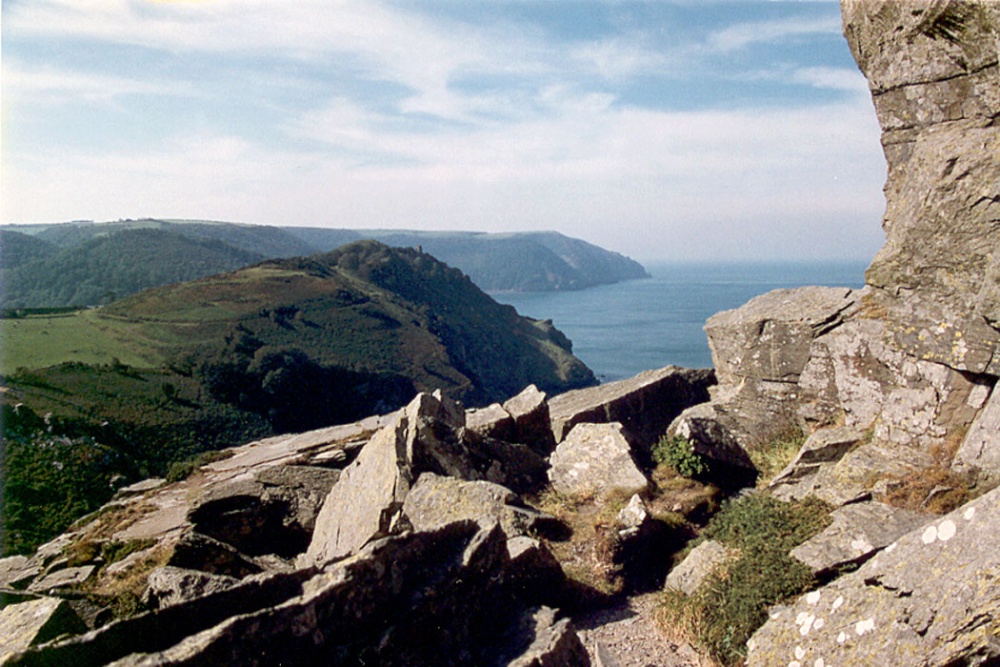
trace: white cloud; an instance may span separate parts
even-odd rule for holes
[[[841,24],[838,17],[831,13],[831,17],[815,19],[794,18],[738,24],[713,33],[708,38],[707,45],[710,50],[725,53],[736,51],[752,44],[764,42],[775,42],[789,37],[819,34],[841,34]]]

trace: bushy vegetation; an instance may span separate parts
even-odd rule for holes
[[[799,503],[786,503],[758,492],[725,503],[719,513],[712,518],[702,535],[703,539],[714,539],[729,548],[733,556],[713,573],[691,597],[675,591],[667,591],[658,617],[669,631],[698,645],[722,665],[731,666],[742,664],[745,657],[747,639],[767,620],[767,608],[807,591],[817,583],[809,568],[789,557],[788,552],[829,525],[829,508],[819,501],[809,500]]]
[[[680,435],[669,436],[663,435],[651,450],[652,458],[655,463],[669,466],[685,478],[697,478],[710,472],[707,459],[695,451],[691,442]]]

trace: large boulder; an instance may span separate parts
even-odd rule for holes
[[[549,408],[554,436],[557,442],[561,442],[575,425],[582,423],[601,423],[618,422],[622,424],[630,439],[641,453],[647,453],[655,442],[664,434],[673,419],[686,408],[709,400],[709,387],[715,384],[714,372],[710,370],[695,370],[669,366],[661,369],[647,371],[629,379],[565,393],[549,399]]]
[[[858,569],[811,593],[806,594],[787,607],[771,610],[769,621],[750,639],[747,664],[751,667],[796,664],[852,665],[858,667],[935,667],[996,664],[1000,657],[997,630],[1000,625],[1000,588],[995,584],[1000,574],[1000,536],[994,528],[1000,519],[1000,488],[943,517],[939,517],[898,539]]]
[[[625,437],[622,425],[616,422],[608,424],[579,423],[557,447],[550,458],[551,467],[548,473],[552,488],[558,492],[570,495],[594,494],[601,497],[615,491],[627,495],[645,491],[649,483],[634,461],[629,440]]]

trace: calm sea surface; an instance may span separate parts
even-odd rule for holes
[[[753,297],[775,289],[808,285],[862,287],[868,261],[853,262],[757,264],[654,264],[645,266],[653,278],[598,287],[576,292],[508,293],[491,293],[497,301],[513,305],[520,314],[539,319],[549,319],[573,341],[575,354],[591,368],[602,382],[627,378],[645,370],[673,364],[693,368],[711,367],[712,361],[703,326],[708,317],[719,311],[738,307]]]

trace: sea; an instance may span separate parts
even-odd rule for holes
[[[720,311],[739,307],[752,298],[775,289],[811,285],[861,288],[868,260],[850,261],[759,263],[661,263],[644,265],[652,277],[575,291],[524,293],[490,293],[495,300],[514,306],[520,314],[537,319],[549,319],[573,341],[573,353],[590,367],[602,383],[631,377],[645,370],[671,365],[693,368],[707,368],[713,365],[703,325],[709,317]]]

